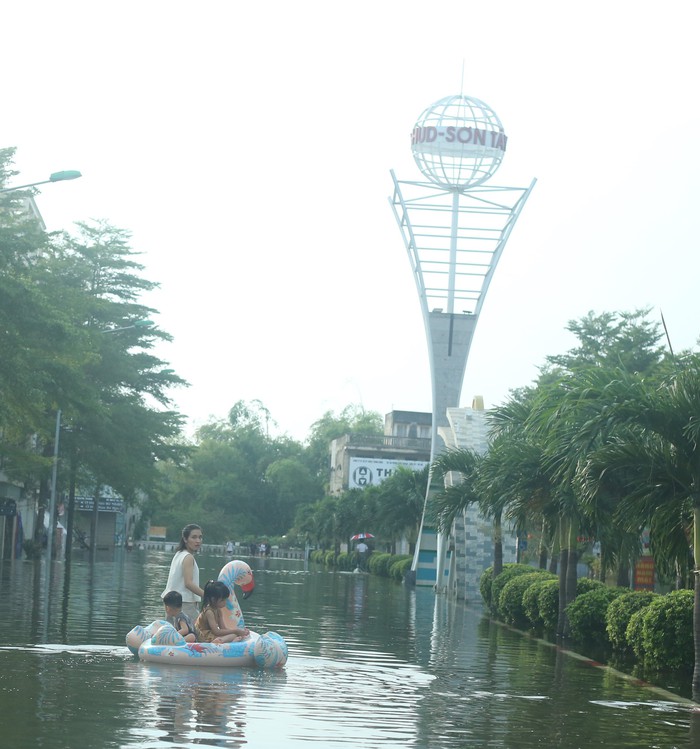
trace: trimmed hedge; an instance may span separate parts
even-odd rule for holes
[[[393,560],[393,555],[386,553],[380,553],[374,552],[369,556],[368,563],[368,568],[370,573],[380,576],[389,577],[389,569],[390,565]]]
[[[577,596],[587,593],[591,591],[607,587],[603,582],[590,578],[583,577],[577,579],[577,583],[576,590]]]
[[[607,642],[606,618],[609,605],[616,598],[622,595],[624,590],[620,588],[611,588],[602,584],[595,586],[589,591],[579,595],[566,607],[566,613],[568,618],[570,635],[574,639],[580,642],[588,642],[601,644]]]
[[[542,628],[544,624],[540,614],[539,603],[539,596],[543,586],[552,581],[559,583],[556,575],[550,572],[542,570],[543,574],[528,587],[523,595],[523,609],[530,625],[536,628]]]
[[[643,641],[643,637],[642,633],[644,621],[644,617],[646,606],[632,614],[626,630],[625,637],[629,647],[640,662],[644,661]]]
[[[544,630],[548,632],[555,632],[558,622],[559,600],[559,580],[556,578],[546,581],[541,587],[538,594],[537,602],[539,614]]]
[[[490,609],[491,603],[491,591],[493,579],[493,568],[491,565],[481,573],[479,584],[479,588],[482,599],[486,607]]]
[[[368,571],[379,576],[389,577],[403,583],[404,578],[412,563],[412,555],[396,555],[374,552],[368,557]],[[332,550],[313,550],[310,555],[310,561],[343,571],[353,571],[357,566],[358,559],[355,552],[342,552],[337,554]]]
[[[527,626],[528,618],[524,608],[524,595],[532,585],[549,574],[544,570],[531,569],[532,571],[526,574],[517,575],[507,582],[501,591],[498,606],[498,614],[506,623],[522,627]]]
[[[492,612],[498,616],[498,609],[500,602],[500,596],[503,589],[509,581],[518,576],[531,573],[537,570],[529,565],[512,563],[504,565],[501,573],[494,578],[491,584],[491,596],[490,607]]]
[[[629,591],[621,595],[611,602],[608,608],[606,616],[606,628],[607,636],[614,649],[622,652],[632,650],[627,638],[627,629],[633,614],[649,605],[657,594],[650,591]]]
[[[641,649],[645,665],[653,669],[666,669],[685,670],[692,668],[694,647],[693,636],[693,610],[694,592],[690,590],[679,590],[654,598],[648,606],[640,610],[635,616],[641,615]]]
[[[607,586],[598,580],[581,578],[577,580],[577,596],[566,609],[571,638],[579,642],[600,645],[611,644],[616,651],[631,649],[642,666],[653,671],[690,671],[693,665],[693,590],[681,590],[662,595]],[[487,568],[480,577],[479,588],[484,602],[491,612],[510,624],[524,628],[529,624],[550,633],[555,631],[559,617],[559,580],[555,575],[526,565],[505,564],[502,573],[494,578],[492,567]]]
[[[401,582],[404,580],[405,576],[410,569],[412,562],[412,555],[397,555],[392,557],[392,561],[389,567],[389,576],[394,579]]]

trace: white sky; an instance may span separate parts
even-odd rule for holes
[[[692,2],[497,2],[392,0],[227,2],[71,1],[8,4],[2,11],[3,86],[0,146],[16,146],[20,182],[39,180],[60,169],[80,169],[83,179],[45,187],[37,202],[50,230],[69,229],[75,221],[102,217],[131,232],[148,277],[162,285],[146,302],[160,310],[158,322],[175,340],[159,353],[192,387],[173,392],[177,406],[195,426],[224,415],[237,400],[261,399],[282,431],[302,440],[322,413],[355,402],[382,413],[395,409],[431,411],[429,364],[419,303],[406,252],[387,199],[392,191],[390,168],[403,180],[423,179],[410,153],[409,135],[421,111],[444,96],[462,93],[484,100],[498,113],[509,139],[505,160],[490,184],[524,186],[539,179],[507,245],[489,290],[471,349],[461,406],[482,394],[488,407],[504,401],[510,389],[531,383],[546,355],[564,352],[575,343],[563,326],[587,313],[652,307],[663,311],[675,349],[694,346],[700,334],[697,176],[700,171],[697,26]]]

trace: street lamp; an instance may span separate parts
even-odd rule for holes
[[[146,328],[154,326],[155,322],[147,319],[135,320],[132,324],[127,326],[112,328],[104,329],[99,332],[103,333],[111,333],[138,328]]]
[[[29,188],[44,184],[71,180],[79,178],[82,176],[81,172],[76,170],[65,170],[52,173],[49,178],[49,179],[8,188],[0,188],[0,193],[2,193]]]

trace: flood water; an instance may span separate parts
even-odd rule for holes
[[[146,664],[134,659],[124,645],[124,635],[137,623],[146,624],[163,616],[160,600],[171,556],[168,552],[132,551],[110,561],[53,563],[48,587],[45,562],[4,562],[0,567],[0,592],[5,616],[0,653],[0,746],[16,749],[138,748],[207,746],[288,749],[303,747],[417,748],[421,749],[566,747],[700,748],[700,716],[688,701],[645,686],[488,620],[481,608],[438,598],[429,590],[415,589],[372,576],[332,573],[297,560],[248,559],[255,572],[256,594],[241,603],[248,626],[257,631],[277,630],[289,643],[290,657],[285,669],[275,672]],[[216,576],[227,558],[202,555],[198,560],[203,580]]]

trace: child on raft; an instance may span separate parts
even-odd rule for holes
[[[182,635],[186,642],[197,642],[195,626],[189,616],[182,611],[183,602],[181,594],[177,591],[169,591],[163,597],[163,601],[166,614],[166,620]]]
[[[203,589],[202,610],[195,622],[195,627],[198,632],[200,642],[210,642],[216,644],[239,641],[249,636],[249,629],[236,627],[230,628],[224,627],[223,614],[230,595],[230,590],[226,584],[220,581],[209,580]]]

